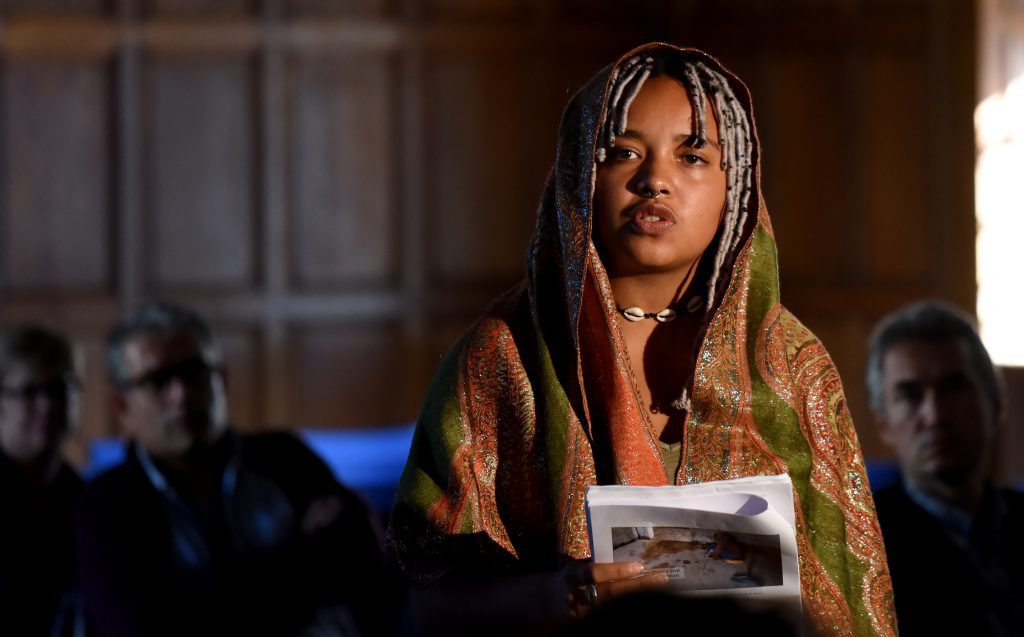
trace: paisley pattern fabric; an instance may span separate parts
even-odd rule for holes
[[[389,539],[406,573],[423,586],[447,574],[498,575],[557,569],[568,560],[589,557],[584,500],[588,484],[658,485],[667,483],[657,436],[643,407],[619,328],[608,278],[590,236],[596,146],[613,69],[635,55],[654,51],[698,60],[727,76],[753,125],[748,92],[741,82],[703,52],[654,43],[633,51],[595,77],[572,99],[563,116],[555,165],[544,192],[530,249],[527,280],[500,297],[443,359],[422,409],[390,521]],[[726,267],[727,281],[709,312],[696,360],[676,484],[788,472],[794,484],[801,582],[805,611],[822,635],[896,635],[891,583],[861,453],[836,369],[821,343],[780,304],[776,247],[766,207],[758,194],[756,209],[743,228],[742,247]]]

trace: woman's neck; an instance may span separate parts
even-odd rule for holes
[[[637,306],[648,312],[655,312],[675,306],[686,294],[691,287],[697,267],[694,263],[681,278],[678,271],[654,272],[638,274],[616,275],[609,274],[609,281],[615,301],[621,307],[630,307]]]
[[[705,292],[702,282],[706,280],[706,271],[699,262],[692,265],[681,275],[679,271],[618,275],[608,275],[612,293],[621,314],[625,308],[640,307],[646,315],[671,308],[678,311],[669,321],[641,320],[620,316],[621,333],[641,399],[655,432],[666,443],[681,441],[684,413],[675,403],[680,400],[693,372],[693,348],[700,331],[704,301],[697,298]]]

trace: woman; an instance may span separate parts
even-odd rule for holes
[[[640,565],[584,563],[589,554],[584,504],[585,488],[592,484],[682,484],[788,472],[793,481],[804,610],[822,635],[895,635],[888,571],[860,452],[835,368],[819,341],[779,304],[775,243],[758,184],[758,148],[746,87],[705,53],[654,43],[634,50],[583,87],[567,107],[561,126],[556,162],[544,193],[529,254],[527,280],[497,300],[443,361],[424,405],[392,515],[390,536],[405,570],[439,603],[459,589],[484,603],[463,602],[462,610],[516,605],[535,614],[567,612],[583,599],[606,599],[628,589],[657,584],[656,578],[635,578]]]

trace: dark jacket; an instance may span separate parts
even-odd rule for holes
[[[976,519],[967,539],[950,533],[943,524],[909,497],[902,482],[877,491],[875,500],[878,516],[883,532],[894,589],[896,610],[901,637],[933,636],[937,635],[1010,636],[1024,635],[1024,544],[1024,493],[990,488],[982,511]]]
[[[130,446],[125,463],[103,474],[86,486],[79,511],[78,562],[86,611],[101,637],[135,637],[241,635],[285,637],[296,634],[326,608],[346,608],[358,624],[362,612],[381,591],[383,572],[379,536],[373,517],[361,499],[336,481],[327,466],[299,440],[286,432],[254,435],[227,434],[215,447],[222,489],[211,510],[195,506],[179,483],[171,494],[158,489],[146,469],[148,458]],[[339,508],[334,518],[310,531],[310,505],[332,498]]]
[[[0,521],[0,634],[26,637],[43,636],[49,637],[60,625],[73,623],[75,618],[73,532],[73,509],[81,488],[81,480],[69,466],[62,464],[54,480],[40,490],[26,483],[10,460],[0,452],[0,501],[3,512]]]

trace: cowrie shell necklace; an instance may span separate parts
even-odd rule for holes
[[[640,321],[646,319],[652,319],[662,323],[672,322],[677,316],[677,312],[673,309],[667,308],[657,312],[645,312],[641,307],[635,306],[625,308],[617,306],[618,312],[629,321],[634,322]],[[686,307],[687,313],[694,313],[703,305],[703,299],[699,296],[692,296],[687,303]]]

